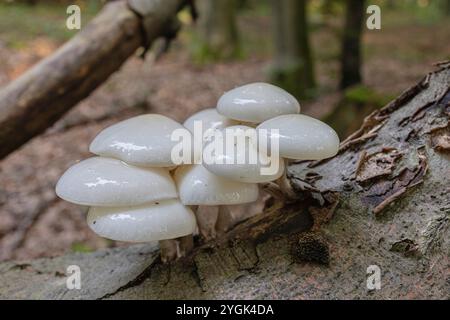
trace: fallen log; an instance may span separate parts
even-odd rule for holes
[[[141,46],[147,47],[157,38],[173,32],[171,22],[185,1],[181,0],[167,0],[163,1],[149,0],[128,0],[107,3],[101,12],[81,31],[52,55],[40,62],[18,78],[10,83],[0,90],[0,159],[5,157],[28,141],[48,128],[80,101],[88,96],[114,72]]]
[[[261,214],[240,224],[223,238],[212,243],[198,244],[190,257],[168,264],[162,264],[156,246],[150,244],[104,250],[87,254],[77,253],[51,259],[0,263],[0,298],[63,299],[278,299],[356,299],[448,299],[450,290],[448,279],[450,239],[449,225],[450,217],[449,195],[450,167],[450,63],[442,63],[439,68],[385,107],[368,116],[360,129],[343,142],[337,157],[323,161],[305,161],[289,166],[288,176],[298,198],[288,203],[274,203]],[[72,265],[78,266],[80,271],[80,289],[69,290],[66,285],[68,279],[67,268]]]

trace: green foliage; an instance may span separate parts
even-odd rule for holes
[[[363,119],[369,114],[375,110],[384,106],[395,97],[392,95],[385,95],[377,92],[370,88],[363,85],[359,85],[348,88],[344,93],[341,100],[337,105],[323,120],[332,126],[336,131],[341,139],[346,138],[351,133],[358,129],[362,123]]]
[[[371,105],[375,107],[375,108],[379,108],[383,106],[389,102],[393,97],[383,95],[376,92],[372,89],[366,86],[362,85],[358,85],[348,88],[344,93],[344,103],[348,104],[367,105]]]
[[[86,253],[94,251],[95,250],[88,245],[80,242],[76,242],[72,244],[71,249],[74,252]]]
[[[273,67],[268,70],[270,81],[275,85],[280,87],[284,89],[299,99],[313,99],[316,95],[316,90],[314,85],[306,85],[307,81],[305,79],[305,74],[304,69],[299,65],[289,65],[291,66],[277,67]]]
[[[64,42],[78,32],[78,30],[68,30],[65,24],[68,16],[66,12],[67,4],[57,3],[50,4],[49,2],[38,3],[32,6],[21,3],[0,3],[0,39],[5,42],[8,46],[19,48],[25,46],[27,42],[41,36],[48,37],[58,42]],[[82,27],[98,12],[101,7],[101,1],[75,1],[81,8]]]

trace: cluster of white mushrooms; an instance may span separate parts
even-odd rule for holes
[[[167,117],[156,114],[141,115],[118,123],[101,131],[90,145],[90,151],[97,156],[82,161],[69,168],[58,181],[56,188],[58,196],[72,203],[89,206],[87,221],[91,229],[100,236],[118,241],[137,242],[160,241],[162,260],[170,260],[183,255],[192,247],[192,235],[202,228],[202,220],[207,212],[204,208],[216,208],[253,203],[257,200],[260,193],[259,185],[280,179],[286,171],[285,159],[316,160],[334,156],[338,151],[339,140],[334,130],[318,120],[300,114],[300,105],[294,97],[280,88],[264,83],[252,83],[226,92],[218,101],[217,108],[206,109],[191,116],[182,125]],[[219,164],[220,162],[197,164],[178,164],[172,160],[172,150],[177,143],[171,137],[174,130],[185,128],[194,133],[194,121],[202,121],[203,130],[243,130],[278,129],[276,136],[270,135],[266,139],[277,139],[280,160],[277,172],[266,176],[260,172],[264,162],[237,164]],[[258,146],[248,143],[245,150],[231,150],[236,154],[242,152],[259,154]],[[230,157],[229,150],[224,153],[212,152],[213,157]],[[203,140],[202,151],[215,141]]]

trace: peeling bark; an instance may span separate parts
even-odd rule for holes
[[[261,215],[255,216],[239,224],[222,238],[197,246],[190,257],[165,265],[160,262],[156,246],[142,245],[19,263],[11,262],[0,264],[0,298],[112,299],[219,299],[232,298],[312,299],[366,298],[371,299],[448,299],[450,290],[449,267],[450,239],[449,235],[450,205],[449,201],[450,159],[445,147],[448,135],[450,91],[450,63],[445,63],[437,70],[382,109],[368,116],[360,129],[343,142],[337,157],[322,161],[303,161],[290,165],[287,176],[297,196],[288,203],[271,202]],[[82,272],[82,290],[67,290],[65,286],[65,270],[70,263],[79,265]],[[366,288],[367,268],[376,264],[381,270],[381,290],[370,290]]]

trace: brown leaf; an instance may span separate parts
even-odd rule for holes
[[[450,127],[448,123],[447,122],[447,126],[438,128],[436,128],[430,131],[431,141],[431,146],[436,150],[440,152],[448,152],[450,149]]]
[[[367,155],[365,151],[362,152],[357,166],[356,173],[356,182],[364,182],[372,179],[377,177],[384,176],[391,174],[395,165],[395,163],[401,156],[397,149],[393,148],[384,148],[380,151]]]

